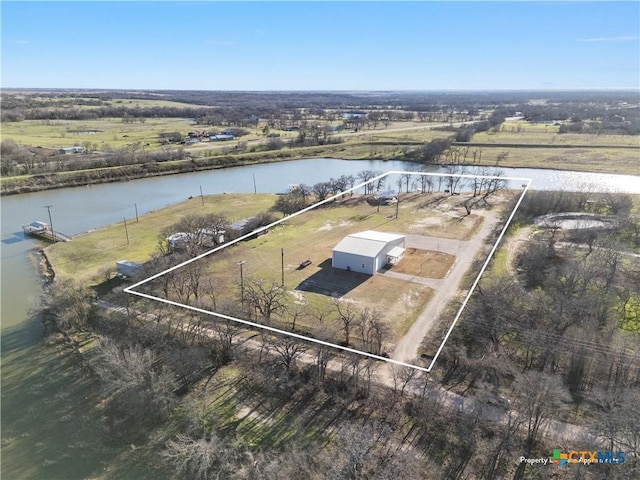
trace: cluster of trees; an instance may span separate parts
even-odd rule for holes
[[[0,157],[1,173],[8,176],[17,175],[42,174],[69,171],[97,169],[112,166],[138,165],[143,164],[180,160],[185,158],[185,151],[181,148],[164,148],[157,150],[145,150],[140,143],[135,143],[129,146],[120,148],[113,148],[107,144],[100,155],[52,155],[49,151],[36,148],[28,148],[17,143],[12,139],[4,139],[0,145]],[[87,151],[98,146],[87,142]]]
[[[207,274],[202,262],[194,262],[169,272],[149,283],[150,291],[165,298],[210,309],[236,317],[251,319],[257,322],[293,331],[302,331],[306,334],[332,342],[352,346],[377,354],[383,354],[389,329],[382,313],[377,309],[361,308],[350,302],[335,300],[332,305],[314,307],[298,305],[281,284],[275,281],[262,278],[246,277],[237,286],[237,295],[221,295],[214,280]],[[192,257],[193,252],[157,256],[148,265],[144,275],[170,268]],[[297,340],[285,348],[286,352],[281,352],[288,367],[305,350]],[[202,326],[202,319],[198,317],[189,317],[182,320],[181,327],[184,331],[195,332]],[[263,335],[263,350],[271,339]]]
[[[559,126],[558,133],[579,133],[597,135],[609,134],[632,135],[640,135],[640,115],[635,121],[617,120],[610,119],[601,121],[583,121],[577,118],[571,122],[566,122]]]
[[[626,451],[629,459],[638,457],[638,413],[630,411],[631,405],[640,401],[640,355],[636,341],[621,328],[629,318],[628,303],[640,296],[640,270],[633,258],[624,253],[624,225],[628,222],[630,198],[619,195],[601,195],[595,207],[603,213],[617,213],[621,227],[617,229],[591,229],[578,235],[584,243],[573,243],[576,234],[565,235],[556,227],[540,231],[523,239],[513,255],[513,264],[502,273],[492,272],[473,295],[443,352],[444,356],[439,366],[442,384],[489,396],[507,395],[517,408],[528,416],[524,452],[534,452],[540,441],[539,429],[552,417],[568,416],[571,409],[582,411],[591,430],[607,438],[609,449]],[[578,205],[588,206],[583,193],[535,192],[524,199],[515,221],[526,226],[536,215],[578,210]]]
[[[0,144],[0,173],[4,176],[9,176],[17,174],[20,167],[27,173],[31,171],[44,161],[44,156],[39,157],[24,146],[17,144],[13,139],[4,139]]]
[[[465,173],[464,164],[470,148],[461,149],[453,146],[446,154],[446,170],[450,175],[445,176],[415,175],[409,172],[398,176],[395,184],[387,186],[397,186],[397,192],[401,194],[404,188],[408,194],[411,190],[427,194],[443,191],[452,195],[458,194],[463,188],[472,191],[472,199],[464,204],[468,214],[472,208],[480,201],[487,205],[489,197],[503,190],[506,186],[506,180],[502,179],[503,174],[502,170],[488,167],[482,168],[478,175],[486,177],[492,176],[497,178],[481,178],[477,177],[465,179],[457,175]],[[357,181],[367,183],[364,187],[364,195],[372,195],[383,190],[387,185],[388,177],[383,177],[374,182],[370,181],[383,172],[371,170],[364,170],[355,175],[343,175],[325,182],[320,182],[311,186],[304,184],[297,185],[289,194],[279,196],[271,210],[290,215],[316,202],[322,201],[331,196],[338,195],[353,188]]]
[[[556,385],[543,383],[532,371],[516,382],[522,394],[521,413],[510,413],[504,422],[487,421],[479,408],[459,408],[456,403],[434,394],[436,385],[413,369],[397,368],[392,370],[393,387],[377,387],[372,378],[381,365],[358,356],[338,355],[330,349],[314,348],[300,341],[263,334],[247,339],[237,324],[151,303],[115,292],[108,300],[126,308],[113,309],[97,308],[88,292],[69,284],[54,284],[48,304],[50,314],[73,321],[63,326],[68,331],[81,330],[93,333],[97,345],[82,357],[100,384],[104,398],[99,407],[105,432],[117,443],[145,449],[153,471],[166,478],[296,478],[301,475],[310,478],[419,478],[427,474],[434,479],[505,478],[518,475],[517,459],[527,444],[534,444],[546,455],[554,445],[540,445],[539,432],[551,410],[558,404],[553,401]],[[342,317],[367,317],[356,330],[373,325],[380,312],[349,312],[347,304],[338,305]],[[243,426],[243,414],[228,415],[245,407],[251,408],[251,426]],[[622,426],[620,417],[607,417],[608,432],[617,432]],[[225,365],[234,365],[228,382],[214,374]],[[626,395],[614,402],[625,405],[627,414],[637,415]],[[232,313],[233,305],[219,305],[221,313]],[[616,479],[615,465],[608,476]]]
[[[355,356],[334,357],[333,351],[321,348],[312,352],[304,343],[262,334],[252,343],[242,336],[237,325],[150,304],[117,294],[108,299],[126,307],[118,309],[97,308],[86,290],[70,284],[54,284],[46,307],[58,327],[68,332],[81,331],[93,333],[97,345],[82,359],[100,383],[104,398],[99,407],[105,432],[117,443],[143,445],[155,462],[152,469],[172,478],[209,478],[213,476],[240,478],[294,478],[302,472],[311,478],[387,478],[395,474],[417,479],[425,471],[443,471],[443,478],[457,478],[451,472],[464,472],[473,452],[467,440],[470,422],[468,416],[426,396],[427,380],[400,370],[394,373],[398,383],[391,396],[371,383],[378,364]],[[237,393],[228,400],[255,406],[267,430],[257,445],[248,432],[238,432],[221,423],[223,415],[210,407],[211,400],[229,389],[212,375],[230,361],[240,373],[232,388]],[[416,398],[406,396],[410,384],[422,387],[423,395]],[[274,441],[283,423],[296,433]],[[362,311],[368,325],[373,325],[379,313]],[[500,472],[508,466],[507,454],[496,466]],[[280,414],[278,426],[268,419]],[[337,367],[327,368],[332,357]],[[343,316],[352,316],[342,305]],[[319,434],[308,435],[310,427]]]
[[[381,172],[363,171],[356,175],[343,175],[338,178],[332,178],[325,182],[318,182],[312,186],[304,184],[295,185],[288,194],[279,196],[271,211],[279,211],[285,215],[289,215],[306,207],[315,202],[323,201],[331,196],[337,195],[353,188],[357,180],[367,181],[379,174]]]
[[[392,369],[393,386],[380,388],[373,380],[381,364],[294,339],[262,333],[250,336],[236,323],[151,302],[115,291],[98,306],[91,291],[68,283],[55,283],[48,293],[45,310],[58,330],[92,332],[98,345],[83,357],[103,389],[104,400],[99,406],[105,432],[123,444],[137,443],[163,459],[152,468],[174,478],[275,478],[305,476],[311,478],[419,478],[426,474],[435,479],[488,478],[526,478],[532,471],[513,460],[525,456],[548,456],[556,444],[547,443],[541,434],[551,417],[573,417],[574,408],[583,408],[582,423],[603,436],[606,449],[626,451],[626,465],[599,466],[593,475],[621,478],[637,467],[640,377],[638,351],[615,334],[624,300],[640,294],[640,274],[635,263],[624,261],[608,233],[599,231],[592,249],[565,246],[559,232],[550,231],[532,240],[517,258],[515,276],[495,277],[481,285],[448,343],[435,378],[448,387],[474,393],[480,405],[506,394],[512,401],[497,408],[503,419],[495,423],[483,408],[463,407],[435,393],[433,381],[411,369]],[[196,262],[162,276],[151,285],[168,298],[210,307],[219,313],[248,318],[333,341],[383,355],[387,333],[382,312],[338,300],[321,308],[305,308],[293,303],[279,283],[247,277],[237,297],[220,299]],[[589,205],[579,195],[535,193],[522,207],[520,223],[537,214]],[[215,226],[228,227],[223,216],[186,218],[175,228],[195,232]],[[602,196],[596,207],[623,217],[629,213],[628,199]],[[224,412],[247,406],[253,411],[250,428],[214,407],[225,395]],[[155,272],[182,261],[179,254],[157,256],[150,268]],[[219,369],[231,363],[234,376],[227,384],[214,375]],[[106,308],[111,303],[122,308]]]
[[[185,253],[189,256],[199,253],[206,249],[237,238],[274,222],[275,218],[271,212],[262,212],[242,222],[240,227],[234,227],[225,215],[215,213],[202,215],[187,215],[178,222],[163,229],[159,237],[158,254],[163,255],[176,251]],[[177,233],[184,234],[178,248],[170,249],[167,243],[167,237]]]

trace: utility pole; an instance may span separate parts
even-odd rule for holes
[[[202,189],[202,186],[200,186],[200,194],[203,207],[204,205],[204,201]]]
[[[130,241],[129,243],[128,228],[127,230],[126,216],[124,219],[124,225],[127,241],[127,245],[129,245]]]
[[[50,209],[54,206],[52,205],[47,205],[43,208],[47,208],[48,212],[49,220],[49,224],[51,231],[53,240],[55,243],[56,239],[55,232],[53,227],[51,214]]]
[[[240,274],[241,294],[241,305],[243,308],[244,304],[244,292],[243,273],[243,266],[245,262],[246,261],[241,261],[236,264],[240,266]]]
[[[284,286],[284,250],[285,249],[281,248],[281,269],[282,277],[281,284],[283,288]]]
[[[134,203],[136,215],[136,222],[139,222],[138,214],[137,203]]]
[[[253,180],[254,190],[254,194],[257,194],[257,189],[256,184],[255,173],[253,173]]]

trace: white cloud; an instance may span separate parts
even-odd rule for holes
[[[624,36],[600,37],[578,39],[579,42],[625,42],[638,41],[640,37],[636,35],[628,35]]]
[[[29,40],[26,40],[20,39],[18,40],[14,40],[13,43],[16,44],[23,45],[27,45],[31,43]]]

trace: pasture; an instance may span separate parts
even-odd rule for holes
[[[110,148],[121,148],[137,144],[141,147],[152,148],[157,148],[161,146],[160,133],[178,131],[184,135],[193,128],[188,119],[170,118],[161,118],[147,119],[144,123],[138,122],[126,123],[120,118],[106,118],[93,120],[26,120],[21,122],[3,123],[2,139],[12,139],[22,145],[55,149],[77,145],[83,146],[87,143],[91,145],[90,150],[104,151]]]
[[[332,311],[335,297],[353,304],[359,310],[366,308],[382,311],[389,331],[388,341],[393,343],[403,337],[434,293],[432,289],[418,282],[380,275],[373,276],[333,269],[331,265],[332,248],[346,235],[365,230],[399,233],[411,233],[417,226],[423,235],[447,234],[447,238],[465,239],[479,227],[478,216],[463,218],[456,204],[459,200],[445,195],[446,202],[434,203],[431,209],[424,208],[425,198],[443,196],[438,194],[426,195],[410,195],[402,200],[398,218],[395,218],[395,206],[383,206],[379,211],[361,196],[351,198],[309,211],[272,227],[267,233],[254,239],[231,246],[202,259],[208,280],[215,286],[217,303],[223,302],[225,298],[240,298],[242,282],[261,282],[265,285],[281,285],[283,279],[289,303],[302,312]],[[406,272],[422,278],[443,278],[455,260],[455,256],[422,250],[418,255],[409,255],[397,265],[399,273]],[[331,333],[334,342],[341,341],[340,326],[337,320],[319,325],[311,313],[301,313],[296,318],[296,329],[315,335],[319,327],[323,335]],[[288,317],[271,320],[282,328],[290,328],[292,319]]]
[[[405,334],[434,293],[433,289],[419,282],[381,275],[371,276],[333,269],[331,265],[332,248],[347,234],[365,230],[426,235],[447,239],[469,239],[481,224],[482,216],[473,213],[467,217],[460,204],[465,198],[435,193],[431,194],[406,194],[401,198],[396,219],[396,205],[380,206],[379,210],[368,197],[358,196],[349,197],[285,220],[269,229],[268,233],[223,249],[199,261],[204,277],[201,283],[213,285],[216,302],[238,299],[240,292],[240,261],[245,281],[280,285],[283,277],[289,305],[307,313],[298,315],[296,329],[312,334],[320,327],[337,342],[341,341],[338,320],[320,326],[308,311],[332,310],[335,297],[351,302],[359,309],[377,309],[383,312],[388,331],[387,341],[393,343]],[[72,242],[55,244],[46,248],[46,253],[59,279],[71,278],[82,282],[96,284],[106,280],[108,271],[113,272],[116,261],[125,259],[141,263],[148,261],[162,240],[161,231],[187,215],[211,213],[223,213],[233,222],[267,210],[275,203],[276,195],[246,195],[226,194],[205,197],[205,206],[196,198],[141,216],[138,223],[135,218],[127,220],[127,233],[123,222],[75,237]],[[394,267],[395,271],[425,278],[442,279],[455,260],[454,256],[443,253],[421,250],[411,252]],[[290,328],[291,318],[286,315],[273,321],[281,327]],[[303,267],[305,260],[311,263]]]
[[[218,213],[224,214],[231,222],[255,215],[270,208],[276,200],[276,195],[268,194],[249,195],[233,194],[204,196],[204,207],[199,196],[174,205],[139,216],[139,222],[134,217],[127,219],[127,231],[124,229],[124,221],[104,228],[94,230],[75,237],[68,243],[59,243],[48,246],[45,251],[59,279],[73,279],[83,283],[99,283],[104,280],[103,270],[115,268],[115,262],[125,259],[140,263],[148,261],[153,253],[157,251],[163,229],[176,223],[185,216]],[[127,244],[127,232],[130,238]]]

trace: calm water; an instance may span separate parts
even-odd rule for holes
[[[200,187],[205,195],[226,192],[254,192],[254,182],[258,193],[286,191],[290,184],[301,183],[312,184],[345,174],[355,174],[363,170],[414,170],[416,166],[405,162],[351,161],[328,159],[311,159],[147,179],[120,183],[36,193],[2,198],[1,290],[2,350],[2,477],[10,479],[34,478],[51,479],[102,478],[152,478],[151,474],[137,470],[135,465],[106,473],[106,468],[114,468],[121,450],[102,437],[94,409],[97,401],[91,380],[82,377],[69,357],[63,361],[49,348],[43,348],[43,335],[40,319],[29,314],[30,306],[36,305],[41,291],[33,252],[37,242],[23,237],[21,224],[36,220],[49,221],[45,205],[53,205],[51,212],[55,229],[68,234],[75,234],[135,216],[136,205],[139,215],[200,194]],[[640,177],[531,169],[502,169],[506,176],[532,178],[532,189],[605,190],[640,194]],[[434,166],[432,172],[443,172]]]

